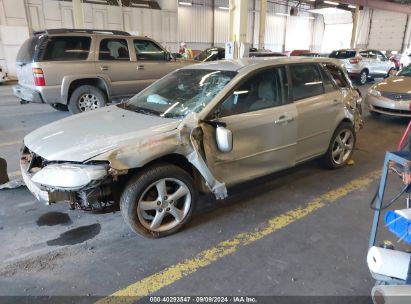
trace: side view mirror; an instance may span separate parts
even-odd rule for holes
[[[228,152],[232,151],[233,147],[233,138],[231,130],[230,130],[225,127],[221,126],[217,126],[216,129],[216,140],[218,149],[222,152]]]

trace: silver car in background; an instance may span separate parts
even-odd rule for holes
[[[376,117],[382,114],[401,117],[411,117],[411,66],[409,65],[401,70],[394,76],[387,78],[381,82],[377,83],[370,87],[366,96],[365,103],[370,113],[375,117]]]
[[[39,128],[25,137],[21,160],[21,172],[27,186],[38,199],[49,204],[66,200],[73,207],[89,210],[102,208],[113,201],[119,201],[124,220],[134,232],[149,237],[161,237],[177,231],[188,221],[195,207],[198,193],[211,191],[218,200],[228,196],[227,187],[278,171],[318,157],[330,168],[344,167],[352,155],[361,118],[358,109],[362,98],[352,86],[340,61],[323,58],[249,59],[203,63],[186,67],[169,74],[124,103],[73,116]]]
[[[381,77],[385,77],[396,72],[395,64],[388,59],[382,52],[375,50],[342,49],[333,51],[328,57],[341,60],[345,65],[349,75],[351,78],[355,79],[358,84],[363,85],[367,82],[368,78]]]
[[[105,105],[112,100],[130,97],[137,93],[159,78],[178,68],[191,63],[183,61],[177,61],[157,42],[147,37],[131,36],[128,32],[101,30],[73,29],[51,29],[36,33],[24,42],[17,55],[16,64],[18,83],[13,89],[15,95],[24,102],[44,103],[49,104],[55,109],[63,111],[69,110],[73,114],[96,109]]]

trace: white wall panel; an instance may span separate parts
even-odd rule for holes
[[[1,63],[5,70],[12,75],[16,75],[15,61],[18,50],[21,44],[29,37],[28,28],[26,27],[10,26],[0,25],[0,32],[2,51],[4,57],[0,58],[4,60]]]
[[[316,18],[313,23],[312,34],[312,38],[311,43],[310,50],[314,52],[321,52],[321,50],[323,39],[325,28],[324,19],[322,15],[317,15]]]
[[[217,45],[224,46],[225,44],[229,39],[229,12],[225,10],[217,9],[215,11],[215,44]]]
[[[360,11],[360,14],[358,24],[358,28],[356,46],[359,48],[367,48],[368,43],[370,26],[372,13],[372,9],[365,8],[364,9]]]
[[[295,16],[287,17],[286,37],[285,42],[285,50],[290,51],[300,49],[306,50],[310,48],[311,40],[311,31],[312,25],[309,19]]]
[[[178,40],[186,42],[189,46],[194,49],[198,48],[197,44],[208,44],[210,47],[212,40],[212,27],[213,23],[212,8],[209,3],[209,1],[205,1],[204,5],[182,6],[178,6]]]
[[[405,14],[384,11],[378,10],[373,10],[372,20],[371,25],[368,48],[371,48],[381,50],[390,50],[401,51],[404,36],[404,32],[406,28],[407,20],[407,15]]]

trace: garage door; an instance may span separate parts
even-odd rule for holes
[[[353,23],[352,14],[351,12],[339,9],[334,9],[323,9],[323,15],[324,19],[325,27],[322,46],[322,52],[328,53],[332,51],[337,49],[348,48],[350,47],[350,43]]]
[[[372,20],[368,48],[380,50],[391,50],[400,51],[402,48],[403,39],[407,21],[407,15],[405,14],[384,11],[378,10],[373,10]]]

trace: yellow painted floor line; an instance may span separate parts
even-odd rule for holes
[[[0,147],[4,147],[14,145],[22,144],[22,140],[18,140],[16,141],[4,142],[0,142]]]
[[[208,249],[201,252],[192,258],[171,266],[161,271],[134,283],[123,289],[118,291],[107,297],[103,298],[97,302],[98,304],[109,303],[133,303],[139,299],[149,295],[197,271],[226,256],[235,252],[244,246],[246,246],[287,226],[298,220],[307,216],[319,209],[342,198],[355,191],[360,190],[369,185],[380,176],[380,170],[370,173],[358,179],[352,181],[339,188],[330,191],[309,202],[304,206],[286,212],[267,221],[265,225],[252,231],[238,234],[230,239],[221,242],[214,247]]]
[[[14,172],[9,172],[8,175],[10,178],[13,177],[21,176],[21,171],[12,171]]]

